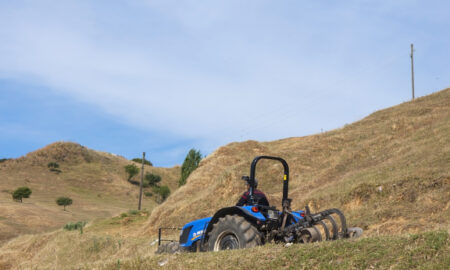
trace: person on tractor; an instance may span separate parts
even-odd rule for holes
[[[269,202],[268,202],[267,198],[263,192],[257,189],[258,183],[257,179],[255,179],[255,183],[253,192],[254,204],[266,206],[269,206]],[[236,206],[238,206],[253,205],[250,199],[249,190],[250,192],[250,185],[247,181],[246,187],[247,185],[247,191],[243,193],[243,194],[239,200],[236,204]]]

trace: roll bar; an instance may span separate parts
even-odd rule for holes
[[[256,156],[252,162],[250,170],[250,177],[243,177],[244,181],[246,179],[250,186],[249,195],[250,199],[252,202],[254,201],[253,196],[253,191],[255,187],[255,178],[256,166],[259,160],[264,159],[276,160],[282,163],[283,167],[284,167],[283,186],[283,195],[282,202],[283,204],[289,200],[288,197],[289,174],[289,168],[287,162],[283,159],[279,157],[269,156]]]

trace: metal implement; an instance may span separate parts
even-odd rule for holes
[[[162,231],[165,230],[182,230],[182,228],[172,227],[160,227],[158,231],[158,246],[162,245],[161,244],[161,242],[178,242],[178,240],[168,239],[162,239]]]

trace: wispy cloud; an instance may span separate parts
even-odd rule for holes
[[[0,34],[0,77],[30,81],[99,108],[125,122],[140,128],[166,133],[198,142],[209,151],[221,144],[236,140],[254,139],[265,140],[302,135],[336,127],[359,118],[372,111],[407,99],[409,83],[408,48],[410,42],[415,42],[427,49],[432,61],[418,57],[424,67],[418,75],[418,89],[424,94],[448,86],[450,73],[448,49],[449,42],[449,20],[444,11],[450,7],[446,1],[432,1],[424,4],[420,1],[353,1],[342,3],[299,1],[276,2],[268,1],[127,1],[120,2],[102,1],[13,1],[0,4]],[[430,78],[441,78],[430,83]]]

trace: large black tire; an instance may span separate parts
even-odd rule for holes
[[[217,251],[231,249],[237,249],[254,247],[262,244],[261,236],[256,227],[242,217],[237,215],[226,215],[225,217],[219,218],[218,222],[213,225],[213,228],[209,234],[208,243],[208,251]]]

